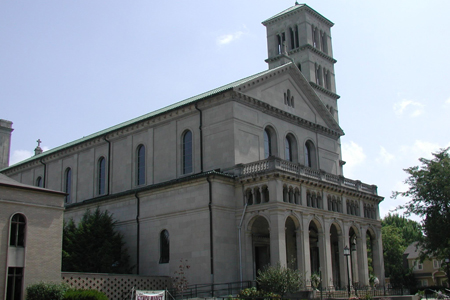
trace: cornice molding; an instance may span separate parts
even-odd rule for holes
[[[311,81],[310,80],[310,85],[315,89],[327,95],[336,100],[340,99],[340,96],[337,94],[330,91],[315,83]]]
[[[304,128],[324,135],[337,140],[342,134],[336,131],[294,115],[286,111],[284,111],[269,104],[251,97],[242,93],[236,92],[234,97],[232,99],[240,103],[264,112],[265,113],[273,116],[288,122],[299,126]]]
[[[309,44],[305,44],[297,48],[293,49],[292,49],[288,51],[288,55],[297,53],[301,51],[308,50],[323,58],[333,64],[334,64],[338,61],[337,60],[330,56],[329,56],[323,52]],[[283,54],[279,54],[279,55],[272,57],[267,58],[265,61],[266,63],[273,62],[277,61],[284,57]]]

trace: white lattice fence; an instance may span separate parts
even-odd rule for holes
[[[159,290],[170,289],[172,285],[171,278],[169,277],[144,276],[134,275],[101,274],[91,273],[76,273],[62,272],[62,281],[77,289],[94,289],[105,293],[110,300],[117,300],[130,299],[132,287],[139,290]]]

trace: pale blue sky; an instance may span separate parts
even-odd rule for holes
[[[295,1],[277,0],[180,1],[118,0],[99,1],[85,0],[12,1],[2,0],[0,6],[0,117],[14,122],[11,163],[30,157],[39,137],[44,149],[49,149],[200,93],[267,69],[266,33],[262,21],[293,5]],[[393,190],[403,189],[402,181],[407,177],[401,169],[418,164],[418,157],[431,157],[431,152],[450,145],[449,120],[450,107],[449,55],[450,0],[410,1],[313,0],[305,3],[336,24],[332,29],[334,56],[337,60],[336,75],[340,123],[346,134],[342,139],[345,176],[378,186],[380,195],[386,197],[380,207],[382,216],[402,201],[389,199]]]

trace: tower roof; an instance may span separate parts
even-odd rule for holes
[[[326,23],[331,27],[335,24],[329,20],[313,9],[307,5],[305,4],[299,4],[295,3],[297,4],[293,6],[269,18],[262,22],[262,24],[266,26],[266,25],[270,23],[278,20],[286,16],[297,12],[303,10],[305,10],[311,13]]]

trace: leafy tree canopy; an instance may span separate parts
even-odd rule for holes
[[[423,237],[420,224],[397,214],[388,214],[382,221],[383,253],[384,253],[385,273],[386,277],[389,277],[392,285],[397,286],[405,285],[409,286],[414,284],[411,280],[410,276],[411,272],[407,267],[403,265],[403,254],[409,244],[418,241]]]
[[[122,235],[114,229],[116,222],[111,214],[106,210],[102,212],[98,208],[92,213],[88,209],[77,225],[72,219],[64,225],[63,234],[63,252],[62,271],[81,272],[106,273],[115,273],[120,274],[127,273],[131,273],[132,268],[129,264],[129,256],[124,244]]]
[[[406,192],[394,192],[392,197],[396,198],[400,196],[412,199],[404,205],[399,207],[399,209],[405,209],[406,215],[415,214],[423,218],[422,225],[425,237],[419,242],[424,255],[440,258],[445,258],[450,257],[450,165],[449,147],[437,153],[433,153],[434,158],[430,159],[420,158],[421,166],[415,166],[404,170],[410,176],[404,181],[409,187]]]

